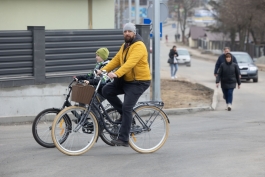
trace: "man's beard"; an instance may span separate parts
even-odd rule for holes
[[[124,39],[126,43],[131,43],[134,38],[135,37],[125,36]]]

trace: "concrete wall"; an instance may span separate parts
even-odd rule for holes
[[[37,113],[46,108],[55,107],[61,107],[63,103],[64,99],[63,94],[67,93],[67,84],[50,84],[48,85],[26,86],[19,87],[5,88],[0,88],[0,106],[2,111],[0,113],[0,117],[15,117],[32,116],[37,115]]]
[[[66,83],[64,84],[51,84],[32,86],[27,86],[7,88],[0,88],[0,109],[1,107],[0,116],[0,123],[11,122],[15,122],[32,121],[37,114],[44,109],[53,107],[57,108],[61,108],[63,104],[65,97],[63,94],[68,94],[68,84]],[[145,101],[150,100],[150,90],[148,89],[142,96],[138,101]],[[12,121],[7,121],[7,119],[12,119]],[[124,96],[121,96],[122,101]],[[71,103],[74,104],[74,102]]]
[[[0,0],[0,30],[26,30],[28,26],[45,26],[46,29],[89,29],[89,13],[88,0]],[[115,0],[92,0],[92,9],[93,29],[114,28],[114,6]]]

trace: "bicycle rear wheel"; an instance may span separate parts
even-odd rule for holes
[[[96,119],[92,112],[90,112],[84,125],[82,126],[78,123],[76,115],[71,112],[73,112],[77,113],[77,114],[82,116],[85,110],[86,109],[82,107],[70,106],[70,107],[63,109],[55,118],[52,127],[52,138],[54,143],[58,150],[65,154],[70,155],[80,155],[88,151],[94,144],[97,138],[98,134],[98,124]],[[71,124],[67,123],[64,121],[64,117],[69,117]],[[63,137],[65,133],[66,131],[68,135],[66,138]],[[62,139],[64,140],[62,143]]]
[[[57,114],[60,112],[60,109],[53,108],[49,108],[40,112],[35,118],[32,124],[32,132],[33,136],[37,143],[44,147],[48,148],[52,148],[55,147],[55,146],[52,140],[51,133],[52,123]]]
[[[145,106],[140,106],[134,109],[136,113],[133,113],[133,119],[129,141],[131,148],[140,153],[151,153],[156,151],[162,147],[166,141],[168,137],[169,129],[169,123],[167,117],[163,111],[156,107],[152,106],[144,105]],[[143,123],[140,122],[139,119],[143,121],[149,128],[149,129],[144,126]],[[141,117],[138,119],[137,116]]]

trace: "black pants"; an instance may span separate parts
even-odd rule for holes
[[[132,111],[139,98],[143,93],[150,85],[150,81],[135,81],[131,82],[123,82],[122,86],[118,89],[116,86],[113,82],[108,84],[103,87],[102,93],[103,95],[108,101],[122,116],[122,122],[119,134],[119,139],[123,141],[128,141],[129,139],[129,134],[131,126],[132,120]],[[124,101],[123,104],[117,95],[124,94]]]

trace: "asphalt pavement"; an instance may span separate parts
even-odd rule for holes
[[[264,89],[265,85],[265,73],[260,71],[259,83],[243,82],[240,90],[236,89],[234,93],[234,103],[231,112],[225,111],[225,104],[220,95],[217,98],[218,102],[215,111],[206,111],[187,114],[173,114],[169,115],[170,123],[170,131],[168,139],[164,146],[156,152],[151,154],[141,154],[137,153],[130,148],[120,147],[111,147],[105,144],[100,140],[95,144],[93,148],[86,153],[80,156],[68,156],[61,153],[55,148],[48,149],[42,147],[36,143],[32,136],[31,129],[31,124],[13,125],[0,125],[0,177],[21,177],[36,176],[40,177],[53,176],[62,176],[67,177],[76,176],[80,177],[87,176],[106,176],[110,177],[125,176],[137,176],[142,177],[152,176],[156,177],[165,176],[190,177],[265,177],[265,137],[264,139],[265,121],[264,119],[265,111],[264,107],[265,99]],[[215,89],[213,72],[214,62],[205,61],[198,58],[193,55],[192,67],[179,67],[178,75],[178,79],[185,79],[192,82],[202,83],[204,85],[221,93],[220,89]],[[172,43],[166,44],[162,39],[161,44],[160,60],[161,66],[161,78],[170,78],[169,71],[169,67],[166,62],[168,52],[171,47]]]

